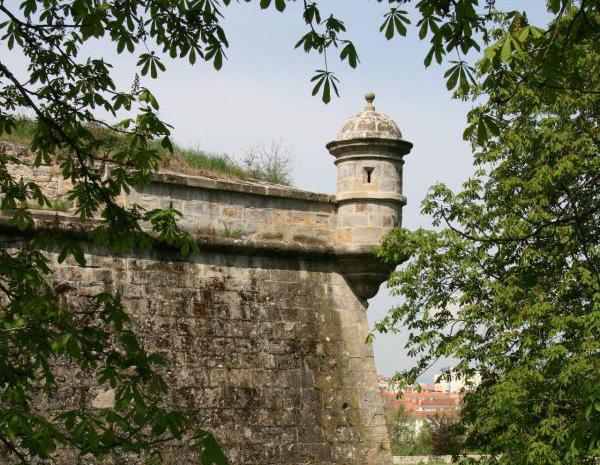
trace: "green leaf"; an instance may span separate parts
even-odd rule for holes
[[[313,81],[317,80],[317,81],[312,91],[312,96],[316,96],[320,89],[327,76],[323,75],[317,75],[310,80]]]
[[[463,138],[464,140],[468,140],[472,137],[471,136],[476,128],[476,124],[471,124],[464,130],[463,134]]]
[[[498,49],[499,43],[497,43],[492,46],[487,48],[484,53],[485,57],[491,60],[495,57],[498,51]]]
[[[528,26],[529,29],[533,38],[536,39],[538,39],[544,36],[544,30],[535,26]]]
[[[394,25],[393,18],[390,16],[383,24],[380,29],[382,32],[385,28],[385,32],[384,35],[387,40],[391,40],[393,38],[394,34]]]
[[[277,10],[278,11],[282,12],[285,10],[286,6],[285,0],[275,0],[275,6]]]
[[[84,255],[83,250],[79,244],[73,241],[68,241],[63,247],[60,252],[58,258],[58,263],[63,263],[65,259],[69,256],[73,256],[79,266],[85,266],[86,263]]]
[[[341,60],[347,59],[349,64],[352,68],[356,68],[359,61],[354,45],[350,42],[341,50],[340,57]]]
[[[547,5],[551,13],[556,14],[560,11],[561,5],[561,0],[548,0]]]
[[[200,430],[195,433],[192,439],[194,447],[201,450],[202,456],[201,461],[202,465],[228,465],[228,461],[215,439],[210,433]]]
[[[425,67],[429,67],[432,61],[432,59],[434,54],[435,48],[432,46],[429,51],[424,60],[424,63]]]
[[[507,36],[504,41],[501,49],[500,58],[503,62],[509,62],[511,58],[512,50],[512,41],[510,40],[510,36]]]
[[[479,145],[483,145],[487,142],[488,138],[488,134],[486,125],[482,118],[479,122],[479,123],[477,127],[477,142]]]
[[[421,25],[419,31],[419,36],[420,40],[422,40],[426,37],[428,30],[428,24],[426,20],[424,18],[421,22]]]
[[[30,211],[25,208],[16,208],[9,220],[9,225],[16,226],[19,230],[24,231],[28,229],[33,227],[34,224],[33,217]]]
[[[402,17],[400,16],[394,16],[394,24],[397,31],[401,36],[406,36],[407,30],[402,21]]]
[[[446,84],[447,90],[451,90],[455,88],[460,74],[460,67],[458,64],[453,66],[445,73],[445,77],[448,77]]]
[[[328,78],[326,78],[324,83],[323,90],[322,99],[325,104],[329,103],[331,99],[331,87],[330,82]]]
[[[221,51],[219,49],[215,55],[214,62],[213,62],[215,70],[219,70],[222,68],[223,60],[223,56]]]

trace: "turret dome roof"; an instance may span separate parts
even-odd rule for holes
[[[371,91],[365,95],[367,105],[363,111],[345,121],[337,136],[337,141],[348,140],[362,138],[376,138],[385,139],[402,140],[402,134],[397,124],[388,116],[376,111],[373,103],[375,96]]]

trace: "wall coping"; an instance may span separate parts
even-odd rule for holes
[[[320,203],[336,204],[336,199],[335,195],[314,192],[274,183],[252,179],[241,179],[221,177],[217,174],[213,177],[209,176],[184,174],[167,170],[160,170],[152,173],[150,183],[185,186],[194,188],[232,192],[261,196],[265,196],[294,199]],[[9,150],[16,150],[25,152],[32,157],[28,147],[22,144],[0,140],[0,147],[5,147]]]
[[[160,171],[153,174],[151,182],[159,184],[176,185],[211,190],[216,190],[261,196],[287,198],[307,201],[312,202],[334,204],[336,203],[336,196],[327,194],[312,192],[276,184],[254,180],[247,180],[239,179],[231,180],[201,176],[184,175],[179,173],[167,171]]]

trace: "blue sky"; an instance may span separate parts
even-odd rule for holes
[[[412,153],[405,158],[404,187],[408,202],[403,214],[403,225],[411,229],[429,225],[429,219],[420,214],[420,204],[430,185],[441,181],[456,189],[473,171],[469,146],[461,138],[470,104],[453,100],[445,87],[442,68],[435,65],[428,69],[424,69],[423,60],[428,50],[428,43],[419,41],[413,24],[408,37],[387,42],[378,31],[387,2],[356,0],[321,0],[322,16],[332,11],[344,22],[357,48],[361,63],[356,71],[331,59],[331,67],[341,80],[341,98],[326,106],[319,99],[311,97],[310,77],[315,69],[322,68],[321,57],[292,48],[306,28],[301,17],[301,2],[292,2],[282,15],[273,9],[261,11],[257,3],[234,2],[225,11],[224,25],[230,41],[228,59],[219,73],[209,65],[197,62],[192,68],[186,61],[165,60],[167,71],[154,80],[149,79],[144,82],[156,95],[161,105],[161,117],[174,126],[174,138],[179,144],[240,156],[246,146],[273,138],[281,140],[293,150],[294,182],[296,187],[334,194],[336,173],[332,158],[325,149],[325,144],[334,138],[343,121],[363,108],[365,91],[374,91],[376,108],[396,120],[405,138],[415,144]],[[403,351],[404,335],[377,335],[374,345],[377,367],[380,372],[389,375],[412,364]],[[117,55],[105,42],[88,49],[91,54],[100,54],[113,65],[117,83],[125,88],[130,88],[135,72],[135,55]],[[371,324],[386,313],[394,301],[383,286],[378,295],[369,303],[368,316]],[[530,19],[538,23],[544,19],[543,0],[498,1],[497,5],[531,9]],[[15,69],[24,71],[24,61],[15,53],[10,53],[0,44],[0,59]]]

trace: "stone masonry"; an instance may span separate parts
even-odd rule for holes
[[[74,298],[84,299],[102,291],[120,291],[139,333],[149,347],[165,354],[171,361],[167,378],[172,383],[174,404],[197,411],[202,423],[216,435],[232,465],[390,465],[391,459],[382,407],[379,401],[372,347],[367,341],[366,303],[390,273],[371,253],[385,233],[401,223],[403,157],[412,149],[391,119],[375,111],[372,94],[367,94],[367,107],[345,123],[336,140],[327,145],[338,169],[337,196],[317,194],[265,183],[185,176],[173,173],[157,173],[153,182],[121,199],[124,204],[151,208],[172,206],[184,214],[181,226],[198,237],[201,252],[184,258],[165,248],[116,256],[87,242],[71,212],[36,211],[36,227],[43,229],[58,224],[76,234],[86,248],[87,267],[67,262],[55,267],[54,279]],[[32,172],[30,167],[20,173],[41,183],[49,198],[64,199],[69,186],[61,180],[56,167],[44,166]],[[64,374],[63,387],[48,407],[52,411],[70,403],[82,388]],[[111,394],[87,385],[86,397],[96,408],[112,401]],[[192,452],[180,449],[166,452],[165,463],[194,464]],[[15,235],[5,224],[2,235]],[[12,152],[25,156],[17,147],[8,147]]]

